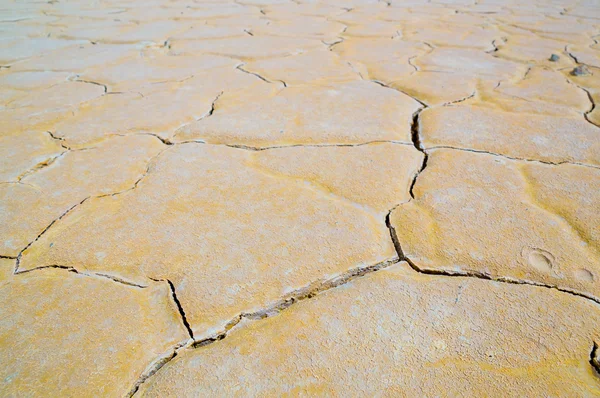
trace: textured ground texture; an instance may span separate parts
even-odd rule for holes
[[[246,396],[600,397],[600,108],[600,5],[597,1],[367,0],[111,1],[1,1],[0,17],[0,396],[149,397]]]

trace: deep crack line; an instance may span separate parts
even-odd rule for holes
[[[161,356],[153,362],[136,382],[129,392],[128,397],[135,395],[139,390],[140,386],[156,373],[165,365],[177,356],[182,349],[195,349],[209,345],[226,338],[232,329],[245,319],[252,321],[268,318],[276,315],[295,304],[306,299],[310,299],[324,292],[351,282],[356,279],[377,271],[388,268],[400,262],[399,258],[395,257],[366,267],[356,267],[329,279],[316,281],[303,288],[297,289],[271,305],[253,312],[243,312],[230,319],[224,326],[222,330],[210,336],[198,340],[192,339],[190,344],[179,344],[171,353]],[[185,325],[189,327],[182,308],[175,294],[175,289],[172,283],[168,280],[175,302],[180,309]],[[192,333],[190,328],[188,332]]]
[[[419,176],[423,172],[427,166],[428,158],[428,154],[423,147],[421,142],[419,118],[422,111],[427,108],[427,105],[423,104],[422,103],[422,107],[417,110],[412,116],[411,131],[411,136],[412,142],[414,146],[417,150],[423,154],[423,161],[419,170],[415,174],[409,188],[409,193],[412,199],[415,198],[413,190]],[[386,220],[387,223],[387,217]]]
[[[60,146],[67,150],[71,150],[71,148],[67,145],[65,143],[65,139],[61,137],[55,136],[51,131],[47,131],[51,138],[57,141],[59,141]]]
[[[600,376],[600,355],[598,343],[594,342],[593,347],[590,354],[590,363],[593,368],[595,371],[597,376]]]
[[[79,82],[95,85],[102,87],[104,91],[104,94],[108,93],[108,87],[104,84],[92,81],[80,79],[76,79],[72,81]]]
[[[357,147],[375,144],[388,143],[398,145],[413,146],[410,144],[405,142],[388,140],[374,140],[355,144],[351,143],[343,144],[344,143],[336,144],[335,143],[329,144],[295,144],[275,146],[257,147],[250,146],[239,144],[216,144],[194,141],[184,141],[177,144],[190,143],[197,143],[207,145],[211,145],[226,146],[232,148],[256,152],[265,151],[274,149],[297,148],[313,148],[336,147]]]
[[[156,282],[166,282],[168,285],[170,290],[171,296],[178,310],[181,319],[184,326],[185,327],[190,338],[193,342],[194,338],[193,331],[187,319],[185,312],[181,303],[177,296],[175,287],[171,280],[167,279],[161,279],[149,278]]]
[[[320,280],[311,283],[305,287],[293,291],[277,301],[266,307],[253,312],[243,312],[230,319],[225,325],[221,331],[199,340],[194,341],[192,346],[195,348],[208,345],[225,338],[232,329],[244,319],[251,320],[258,320],[271,317],[290,307],[294,304],[304,300],[312,298],[321,293],[346,284],[366,275],[389,267],[401,261],[396,257],[368,266],[361,266],[349,269],[345,272],[336,275],[328,279]]]
[[[55,219],[41,231],[35,239],[27,244],[18,254],[16,260],[15,269],[13,273],[15,274],[19,273],[19,268],[23,253],[32,245],[42,237],[55,223],[63,218],[73,210],[82,204],[90,198],[89,196],[79,202],[75,204],[65,211],[59,217]]]
[[[589,110],[585,111],[583,115],[586,121],[596,127],[600,127],[599,125],[590,120],[589,115],[590,114],[595,110],[596,105],[592,95],[591,94],[589,90],[585,88],[580,86],[577,84],[572,82],[568,79],[567,78],[567,82],[574,85],[581,90],[585,92],[591,105]]]
[[[132,287],[140,288],[142,289],[147,287],[147,285],[143,285],[137,284],[133,282],[128,281],[122,278],[107,274],[100,273],[94,272],[84,272],[79,270],[72,266],[60,265],[55,264],[51,265],[41,266],[35,268],[23,270],[19,270],[13,274],[16,276],[42,270],[51,269],[58,269],[63,270],[85,276],[92,277],[98,277],[111,280],[111,281]]]
[[[181,349],[185,346],[185,343],[182,343],[175,346],[172,350],[162,355],[151,363],[135,382],[134,385],[126,395],[129,398],[133,396],[138,392],[140,387],[147,379],[151,377],[157,372],[165,365],[176,357]]]
[[[168,279],[165,280],[168,284],[170,288],[171,293],[173,300],[175,303],[181,316],[182,322],[184,325],[189,335],[192,340],[194,339],[193,331],[188,321],[184,310],[183,307],[176,294],[175,288],[173,283]]]
[[[287,83],[285,81],[281,80],[276,80],[272,81],[267,79],[259,74],[258,73],[249,71],[243,68],[245,65],[245,63],[244,63],[237,65],[235,68],[247,74],[249,74],[255,76],[261,80],[265,82],[270,84],[274,84],[274,82],[278,82],[282,84],[285,89],[287,87]]]
[[[560,287],[556,285],[551,285],[533,281],[517,279],[509,277],[495,276],[484,272],[472,271],[452,271],[435,269],[421,268],[407,256],[404,254],[395,229],[390,220],[391,214],[394,208],[386,215],[386,225],[390,233],[390,236],[395,247],[400,261],[404,261],[408,263],[411,268],[415,271],[422,274],[455,277],[460,277],[475,278],[484,280],[517,285],[524,285],[540,287],[552,289],[591,301],[600,305],[600,299],[586,293],[567,288]]]
[[[207,112],[199,118],[196,120],[198,121],[202,120],[208,117],[212,116],[215,110],[216,103],[222,95],[223,95],[224,91],[222,91],[218,93],[213,101],[212,100],[211,106],[208,112]],[[163,143],[168,143],[164,141],[163,141]]]

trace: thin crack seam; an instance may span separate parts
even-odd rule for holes
[[[568,79],[566,79],[568,83],[569,83],[575,86],[581,90],[585,92],[591,105],[589,110],[585,111],[583,115],[586,121],[596,127],[600,127],[600,126],[589,119],[589,114],[591,114],[595,109],[596,105],[594,100],[593,97],[588,89],[584,88],[573,82]]]
[[[19,253],[16,258],[15,269],[13,273],[15,274],[19,273],[19,268],[23,253],[46,233],[53,225],[75,209],[91,198],[99,198],[119,195],[137,188],[139,184],[149,173],[152,166],[152,162],[169,148],[165,148],[149,159],[144,173],[134,182],[133,186],[124,190],[112,193],[99,195],[89,196],[72,206],[64,212],[57,218],[51,221],[38,235],[35,239],[27,244]]]
[[[593,346],[590,355],[590,363],[593,368],[594,369],[598,376],[600,376],[600,358],[599,345],[595,342],[593,342]]]
[[[396,249],[399,259],[408,263],[413,270],[422,274],[455,277],[460,277],[473,278],[490,281],[518,285],[525,285],[552,289],[591,301],[600,305],[600,299],[588,294],[571,289],[561,287],[538,282],[511,278],[507,277],[496,277],[483,272],[471,271],[453,271],[433,269],[421,268],[413,261],[409,257],[405,255],[402,249],[395,229],[390,220],[391,210],[386,217],[386,224],[389,230],[392,241]]]
[[[171,360],[176,357],[181,349],[194,349],[206,346],[225,339],[231,330],[245,319],[253,321],[271,317],[290,307],[296,303],[306,299],[310,299],[322,293],[349,283],[360,277],[388,268],[404,261],[416,272],[428,275],[472,278],[518,285],[527,285],[553,289],[579,297],[585,298],[600,304],[598,300],[580,293],[563,289],[553,286],[506,278],[495,278],[484,273],[470,272],[455,272],[436,270],[421,269],[404,254],[399,243],[395,229],[391,224],[390,217],[393,210],[400,205],[397,205],[386,214],[385,222],[398,257],[366,267],[355,268],[328,280],[311,283],[308,287],[295,291],[266,308],[253,312],[242,312],[229,320],[221,331],[200,340],[192,340],[190,345],[175,347],[171,356],[158,358],[150,367],[150,371],[143,374],[136,382],[130,391],[129,398],[139,391],[140,386],[156,373]],[[590,356],[590,362],[596,371],[600,372],[600,365],[596,356],[597,346],[594,342],[594,347]]]
[[[474,277],[480,279],[520,285],[528,285],[549,288],[588,299],[600,304],[598,299],[581,293],[553,286],[526,281],[515,280],[508,278],[495,278],[483,273],[453,272],[421,269],[403,253],[395,230],[391,223],[390,218],[391,212],[399,205],[397,205],[386,214],[385,222],[388,229],[398,257],[394,259],[365,268],[356,268],[328,282],[317,284],[317,288],[296,291],[289,296],[280,300],[270,307],[251,313],[241,313],[229,321],[221,332],[197,341],[193,341],[191,348],[197,348],[206,346],[226,338],[230,330],[240,323],[243,319],[256,320],[272,316],[288,308],[299,301],[311,298],[320,293],[337,287],[350,282],[357,278],[380,270],[403,261],[407,262],[411,268],[418,273],[442,276]],[[410,195],[414,199],[413,188],[420,174],[427,166],[428,154],[422,146],[420,138],[419,119],[421,112],[428,107],[421,102],[422,106],[413,115],[411,127],[411,137],[414,147],[425,155],[420,169],[415,175],[409,190]],[[165,360],[160,360],[152,367],[152,371],[141,376],[133,387],[129,396],[133,396],[144,382],[161,369],[164,365],[177,356],[179,350],[175,349],[173,355]],[[182,316],[186,323],[185,315],[181,306],[180,308]]]
[[[176,357],[181,349],[194,349],[206,346],[226,338],[232,329],[245,319],[253,321],[268,318],[278,314],[282,311],[303,300],[312,298],[322,293],[346,284],[366,275],[387,268],[400,262],[399,258],[395,257],[366,267],[356,267],[335,276],[331,278],[310,283],[307,287],[298,289],[282,298],[270,305],[262,309],[252,312],[243,312],[235,316],[226,323],[221,331],[199,340],[192,339],[189,345],[175,347],[173,355],[167,358],[163,357],[157,359],[149,366],[150,370],[141,375],[132,388],[128,396],[130,397],[136,394],[139,390],[140,386],[157,372],[172,359]],[[172,287],[172,291],[174,294],[174,286],[169,282]],[[187,319],[183,318],[186,323]],[[181,309],[183,315],[183,308]]]
[[[127,286],[139,288],[145,288],[149,286],[143,285],[132,282],[116,276],[102,273],[94,272],[84,272],[74,267],[70,266],[60,265],[54,264],[23,270],[19,270],[13,273],[13,275],[20,275],[25,274],[36,271],[50,269],[56,269],[65,270],[77,274],[90,277],[98,277],[111,280],[111,281],[122,284]]]
[[[158,282],[166,282],[168,285],[170,290],[171,296],[176,306],[180,316],[182,322],[189,336],[192,341],[194,340],[194,336],[193,331],[187,319],[185,312],[181,303],[177,296],[175,287],[170,279],[159,279],[149,278],[152,280]]]
[[[447,149],[463,151],[489,155],[503,158],[516,161],[520,161],[536,163],[540,163],[546,165],[555,166],[559,166],[565,164],[574,165],[596,169],[600,169],[600,166],[593,165],[584,163],[567,161],[555,162],[526,158],[513,157],[503,154],[488,151],[469,148],[456,147],[447,145],[436,145],[423,149],[426,151],[437,149]]]
[[[243,68],[245,65],[245,63],[241,63],[235,67],[236,69],[248,74],[255,76],[261,80],[267,83],[272,84],[275,82],[279,82],[283,84],[284,88],[287,87],[287,83],[285,81],[281,80],[274,80],[272,81],[255,72],[253,72]]]

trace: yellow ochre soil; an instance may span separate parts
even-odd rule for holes
[[[600,5],[599,1],[409,0],[64,1],[0,1],[0,397],[268,397],[275,396],[402,397],[600,397],[600,108]]]

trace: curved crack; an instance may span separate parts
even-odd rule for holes
[[[65,139],[62,137],[55,136],[51,131],[47,131],[51,138],[57,141],[59,141],[59,143],[64,149],[71,150],[71,148],[65,143]]]
[[[213,101],[212,100],[211,106],[208,112],[201,116],[197,121],[199,121],[210,116],[214,113],[216,103],[222,95],[223,95],[224,91],[222,91],[218,93]],[[163,143],[166,143],[164,140]]]
[[[303,288],[298,289],[292,292],[281,299],[262,309],[252,312],[243,312],[235,316],[226,323],[222,330],[210,336],[197,340],[192,340],[190,344],[177,346],[170,355],[162,356],[153,362],[148,369],[136,382],[130,391],[128,397],[135,395],[139,390],[140,386],[170,361],[178,355],[181,349],[195,349],[206,346],[221,340],[227,337],[229,332],[243,320],[255,321],[274,316],[298,302],[315,297],[316,295],[351,282],[355,279],[363,276],[389,267],[400,262],[399,258],[395,258],[364,267],[357,267],[328,279],[316,281]],[[182,317],[185,316],[181,307]],[[174,286],[172,290],[174,295]]]
[[[74,79],[73,81],[79,82],[96,85],[102,87],[104,91],[105,94],[108,93],[108,87],[104,84],[92,81],[80,79],[76,78],[78,79]]]
[[[590,354],[590,363],[594,370],[597,376],[600,376],[600,355],[598,343],[594,342],[593,347]]]
[[[16,261],[14,273],[15,274],[19,273],[19,268],[23,253],[34,243],[42,237],[56,222],[60,220],[73,210],[90,198],[89,196],[72,206],[64,212],[57,218],[55,219],[41,231],[35,239],[27,244],[19,253],[17,256]]]
[[[284,88],[288,86],[287,85],[285,81],[281,80],[276,80],[272,81],[267,79],[259,74],[258,73],[249,71],[242,67],[246,65],[243,63],[236,66],[236,69],[248,74],[255,76],[261,80],[265,82],[270,84],[274,84],[274,82],[278,82],[282,83]]]
[[[168,285],[170,290],[171,296],[178,310],[181,319],[183,324],[186,329],[191,340],[193,341],[194,339],[193,331],[188,321],[184,310],[182,305],[177,296],[175,287],[171,280],[164,278],[160,279],[148,278],[156,282],[166,282]]]
[[[568,161],[554,162],[535,159],[515,157],[510,156],[503,154],[482,150],[473,149],[469,148],[464,148],[445,145],[435,145],[424,149],[427,151],[435,149],[447,149],[463,151],[476,153],[487,154],[492,156],[496,156],[511,160],[531,162],[557,166],[557,165],[568,164],[597,169],[600,169],[600,166],[577,162]]]
[[[593,97],[588,89],[584,88],[573,82],[571,82],[568,78],[567,81],[568,83],[572,84],[581,90],[584,91],[587,96],[590,103],[590,109],[584,112],[583,116],[587,122],[595,126],[596,127],[600,127],[600,126],[591,120],[590,121],[589,114],[590,114],[594,111],[596,106]]]
[[[51,165],[58,159],[68,153],[68,150],[63,152],[58,155],[51,157],[37,164],[28,170],[19,175],[16,179],[17,182],[21,182],[21,180],[38,171],[47,167]]]
[[[428,154],[423,147],[421,141],[419,120],[421,112],[429,106],[422,103],[422,107],[415,112],[412,117],[411,132],[411,136],[412,142],[415,148],[423,154],[423,161],[419,170],[415,174],[409,188],[409,193],[411,198],[414,199],[415,198],[413,190],[417,180],[420,174],[424,171],[427,166],[428,158]]]
[[[70,207],[58,217],[50,222],[37,236],[34,240],[29,243],[17,254],[14,274],[21,272],[19,268],[23,253],[44,235],[53,225],[79,206],[91,198],[99,198],[119,195],[137,188],[138,184],[147,176],[151,169],[153,161],[165,151],[169,149],[167,147],[149,159],[145,172],[134,182],[133,186],[122,191],[106,194],[97,195],[85,197],[84,199]],[[110,276],[102,275],[101,276],[109,277]]]
[[[419,273],[429,275],[438,275],[452,277],[466,277],[517,285],[526,285],[546,288],[555,290],[592,301],[597,304],[600,304],[600,299],[592,295],[569,288],[560,287],[556,285],[546,284],[539,282],[500,276],[494,276],[488,273],[476,271],[454,271],[425,268],[420,267],[407,256],[404,254],[395,229],[390,220],[392,209],[386,217],[386,225],[390,232],[390,236],[395,247],[400,260],[408,263],[413,270]]]
[[[85,272],[71,266],[59,265],[54,264],[52,265],[47,265],[25,270],[19,270],[13,273],[16,275],[26,274],[31,272],[38,271],[48,269],[59,269],[85,276],[92,277],[98,277],[110,280],[127,286],[145,289],[148,285],[143,285],[128,281],[122,278],[111,275],[101,273],[93,272]]]

